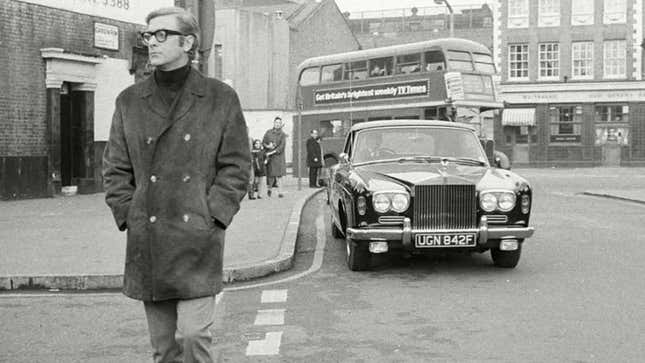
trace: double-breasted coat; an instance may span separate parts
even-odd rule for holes
[[[286,145],[286,134],[280,129],[271,128],[264,135],[262,143],[266,146],[272,143],[275,147],[272,149],[265,148],[266,155],[268,161],[267,164],[266,176],[271,177],[281,177],[286,175],[286,160],[284,152]],[[275,153],[271,152],[275,151]]]
[[[307,166],[310,168],[319,168],[323,166],[322,148],[319,140],[311,137],[306,140],[307,160]]]
[[[117,98],[109,139],[103,155],[103,170],[105,197],[119,229],[127,231],[127,242],[123,292],[126,296],[145,301],[159,301],[173,299],[187,299],[213,295],[221,291],[225,229],[238,211],[249,181],[250,163],[247,129],[238,98],[234,90],[222,82],[205,77],[192,68],[178,97],[167,113],[153,76],[125,89]]]

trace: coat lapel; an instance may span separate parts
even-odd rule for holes
[[[142,96],[146,99],[146,103],[150,110],[161,117],[162,121],[158,129],[156,137],[158,138],[178,120],[188,113],[194,105],[197,98],[204,96],[205,90],[205,79],[203,75],[196,70],[191,68],[189,75],[184,86],[170,108],[167,108],[162,99],[153,75],[144,81]]]

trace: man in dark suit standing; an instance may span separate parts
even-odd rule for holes
[[[320,140],[317,129],[313,129],[310,134],[311,136],[307,141],[306,145],[307,149],[307,165],[309,169],[309,186],[313,188],[318,188],[318,178],[320,170],[323,164],[322,149],[320,144]]]

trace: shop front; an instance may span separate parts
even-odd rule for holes
[[[633,82],[613,82],[586,84],[552,84],[512,85],[502,86],[506,106],[502,118],[503,138],[497,142],[508,153],[514,165],[547,166],[624,166],[645,164],[645,82],[635,81]]]

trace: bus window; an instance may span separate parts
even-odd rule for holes
[[[344,138],[349,130],[350,126],[349,120],[344,120],[337,119],[331,120],[320,121],[319,129],[321,138]]]
[[[318,84],[319,80],[319,76],[320,76],[318,67],[312,67],[304,69],[301,73],[299,83],[301,86],[305,86]]]
[[[421,54],[411,54],[405,55],[397,56],[396,74],[409,74],[413,73],[420,72],[421,68]]]
[[[393,57],[388,57],[385,58],[370,59],[369,63],[370,65],[370,72],[369,77],[376,77],[390,75],[392,74],[393,62]]]
[[[491,56],[487,54],[477,53],[473,53],[473,56],[475,64],[475,69],[478,71],[493,74],[495,73],[495,67]]]
[[[472,71],[473,69],[470,53],[462,51],[448,51],[448,58],[449,68],[452,70],[459,70]]]
[[[439,71],[445,69],[445,64],[444,57],[442,52],[437,50],[438,51],[429,51],[425,53],[426,71]]]
[[[342,79],[343,71],[342,64],[335,64],[333,65],[326,65],[322,67],[321,78],[321,83],[324,83],[336,81],[341,81]]]
[[[367,61],[359,61],[355,62],[349,63],[345,65],[344,78],[346,80],[361,80],[367,78]]]

